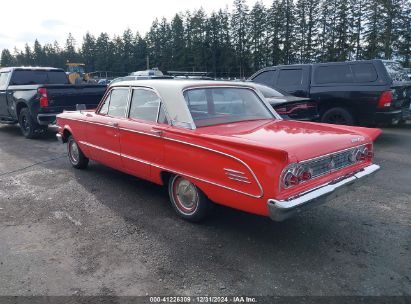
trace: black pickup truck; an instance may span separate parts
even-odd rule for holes
[[[378,60],[366,60],[362,61],[340,62],[280,66],[268,67],[257,72],[249,79],[272,87],[281,89],[295,96],[308,97],[318,102],[320,118],[321,122],[352,125],[372,125],[380,123],[389,124],[395,124],[410,119],[411,83],[407,78],[406,73],[402,73],[400,68],[393,67],[393,62]]]
[[[66,110],[75,110],[77,104],[85,104],[87,109],[95,108],[104,94],[106,86],[102,85],[86,84],[73,85],[69,83],[66,73],[62,69],[39,67],[12,67],[0,69],[0,123],[11,124],[19,123],[23,135],[28,138],[34,138],[41,134],[46,130],[48,125],[54,123],[56,119],[56,115]]]

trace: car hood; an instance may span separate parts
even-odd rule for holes
[[[381,130],[377,129],[356,127],[294,121],[278,120],[260,120],[254,121],[241,122],[200,128],[196,130],[204,136],[240,144],[244,144],[266,149],[279,150],[286,152],[289,158],[293,158],[293,161],[299,161],[304,160],[371,142],[381,134]]]

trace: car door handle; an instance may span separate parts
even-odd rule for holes
[[[109,122],[109,125],[113,127],[118,127],[118,123],[116,122]]]
[[[163,132],[162,130],[153,128],[153,129],[150,130],[151,133],[157,135],[157,136],[161,136]]]

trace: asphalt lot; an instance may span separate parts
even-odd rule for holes
[[[17,126],[0,126],[0,295],[259,295],[411,295],[411,124],[401,128],[387,128],[375,144],[376,162],[382,166],[381,172],[366,184],[327,205],[314,209],[282,223],[222,207],[217,207],[212,218],[201,224],[192,224],[177,218],[169,204],[166,192],[160,187],[94,163],[86,170],[75,170],[69,164],[65,155],[65,147],[56,142],[53,131],[40,140],[27,140],[22,137]]]

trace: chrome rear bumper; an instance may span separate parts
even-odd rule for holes
[[[325,203],[329,200],[338,196],[347,190],[346,188],[354,183],[358,184],[359,180],[363,182],[364,178],[374,173],[381,168],[377,165],[373,164],[351,175],[338,179],[297,196],[286,200],[281,200],[269,199],[268,202],[269,215],[272,220],[277,221],[282,221],[307,208],[313,207],[319,204]]]

